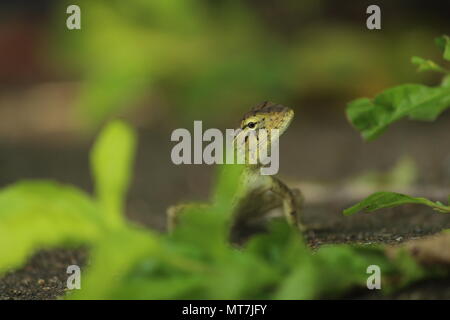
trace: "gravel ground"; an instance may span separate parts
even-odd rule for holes
[[[26,266],[17,271],[6,274],[0,281],[0,300],[6,300],[15,299],[26,300],[56,299],[65,293],[66,283],[68,275],[66,272],[68,265],[83,265],[86,260],[86,250],[66,250],[59,249],[48,251],[41,251],[32,257]]]

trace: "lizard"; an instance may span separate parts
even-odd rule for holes
[[[261,175],[260,170],[261,164],[259,161],[255,164],[246,164],[240,178],[239,189],[233,201],[233,216],[234,226],[238,227],[246,224],[255,218],[263,216],[271,210],[277,208],[282,207],[286,219],[288,223],[302,231],[307,230],[302,222],[300,214],[303,198],[299,189],[291,189],[279,179],[271,175]],[[287,130],[294,117],[294,111],[290,108],[267,101],[254,106],[250,111],[246,113],[241,121],[240,128],[234,139],[237,143],[239,135],[247,135],[253,132],[257,133],[259,129],[278,129],[278,135],[269,135],[268,141],[269,145]],[[179,214],[188,206],[199,204],[180,204],[168,208],[167,213],[167,220],[169,232],[174,229]],[[247,143],[247,139],[241,140]]]

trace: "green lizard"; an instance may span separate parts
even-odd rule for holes
[[[247,164],[241,175],[238,191],[233,202],[233,217],[234,225],[239,227],[263,216],[271,210],[282,206],[285,217],[289,223],[303,231],[305,228],[300,219],[300,212],[303,200],[300,191],[296,189],[291,189],[279,179],[270,175],[261,175],[260,171],[261,163],[255,164]],[[259,129],[267,129],[265,130],[278,129],[278,135],[269,135],[268,142],[268,146],[284,132],[290,124],[294,116],[294,111],[287,107],[281,105],[266,101],[252,108],[249,112],[245,114],[241,122],[240,131],[235,138],[236,143],[240,134],[246,135],[251,131],[258,132]],[[170,207],[167,211],[169,232],[176,226],[178,214],[189,206],[200,205],[198,204],[182,204]],[[247,142],[247,139],[241,141]]]

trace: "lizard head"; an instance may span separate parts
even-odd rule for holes
[[[282,105],[273,103],[268,101],[265,101],[252,108],[249,112],[245,114],[241,122],[241,131],[247,132],[260,129],[264,129],[268,130],[275,129],[279,130],[280,135],[287,129],[291,122],[294,116],[294,111],[291,109]]]
[[[266,101],[252,108],[249,112],[245,114],[241,122],[241,125],[234,139],[235,145],[242,154],[245,154],[246,162],[254,160],[258,163],[260,159],[260,155],[265,154],[265,151],[269,150],[272,143],[276,141],[279,137],[289,126],[294,116],[294,111],[291,109],[285,106]],[[249,136],[254,136],[256,140],[256,145],[252,148],[248,149],[249,145],[248,140]],[[267,135],[258,135],[262,131],[266,130]]]

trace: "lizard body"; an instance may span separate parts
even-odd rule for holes
[[[279,179],[270,175],[261,175],[260,170],[261,165],[258,161],[256,164],[247,164],[240,178],[239,189],[233,202],[234,211],[233,214],[234,224],[238,226],[246,223],[269,212],[271,209],[282,207],[285,216],[288,222],[301,230],[305,229],[300,220],[300,211],[302,203],[302,198],[301,193],[297,190],[292,190]],[[241,122],[239,133],[235,136],[235,141],[239,141],[239,135],[247,135],[252,131],[277,129],[278,134],[273,134],[268,137],[268,144],[266,148],[285,131],[290,124],[294,116],[293,110],[284,106],[266,101],[252,108],[249,112],[245,114]],[[167,212],[169,230],[173,229],[176,224],[178,213],[191,204],[183,204],[170,207]],[[247,139],[240,139],[246,143]]]

